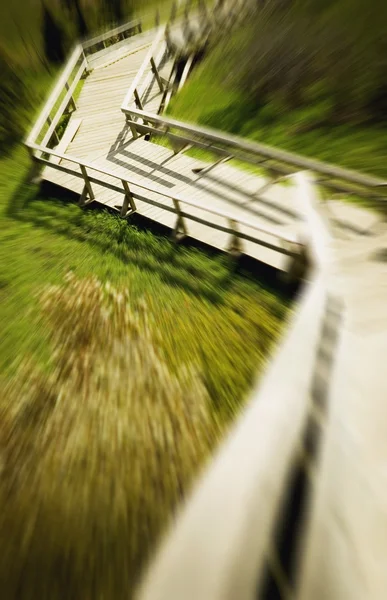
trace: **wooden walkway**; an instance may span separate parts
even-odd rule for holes
[[[156,116],[162,106],[165,88],[173,70],[174,62],[169,52],[163,28],[131,36],[87,58],[87,66],[89,71],[64,135],[55,150],[76,161],[51,155],[49,159],[50,163],[72,172],[61,171],[48,166],[42,172],[43,179],[81,195],[85,187],[84,173],[77,161],[87,163],[87,176],[93,179],[92,187],[95,201],[121,213],[123,203],[122,182],[129,179],[131,193],[135,198],[135,209],[140,215],[175,230],[178,211],[192,216],[184,220],[184,233],[220,250],[230,250],[230,231],[237,231],[248,239],[241,240],[233,248],[280,270],[289,270],[289,255],[300,247],[304,225],[296,190],[291,180],[273,185],[273,181],[248,169],[238,168],[232,159],[209,168],[209,163],[145,139],[144,135],[138,135],[136,122],[146,124],[146,120],[132,115],[138,108]],[[341,204],[340,222],[351,221],[353,211]],[[178,24],[169,29],[169,35],[176,39],[182,36],[182,26]],[[192,204],[187,212],[187,205],[177,204],[176,198]],[[199,167],[207,168],[201,173],[195,172]],[[125,104],[130,115],[121,111]],[[153,69],[157,62],[157,78]],[[260,244],[253,241],[257,239],[258,231]]]
[[[292,185],[272,187],[260,194],[260,190],[266,186],[267,180],[248,171],[235,168],[231,162],[218,165],[203,175],[194,173],[192,169],[209,164],[184,154],[176,154],[167,147],[147,141],[142,137],[135,139],[120,109],[125,96],[149,51],[155,32],[136,36],[134,40],[118,50],[107,53],[94,62],[92,71],[85,81],[75,109],[66,130],[74,130],[74,136],[65,148],[61,145],[60,150],[71,156],[86,160],[96,166],[114,172],[115,176],[122,178],[129,177],[138,184],[151,184],[160,194],[146,191],[131,185],[131,191],[162,203],[173,208],[173,202],[167,195],[177,195],[216,211],[224,211],[237,220],[241,219],[253,225],[272,229],[278,236],[296,240],[300,224],[299,210]],[[188,235],[221,250],[227,249],[230,242],[229,234],[209,228],[201,223],[190,221],[187,225]],[[286,269],[288,256],[245,240],[243,247],[244,253],[280,269]],[[85,183],[78,177],[47,167],[43,170],[42,179],[81,194]],[[173,229],[176,221],[176,215],[138,200],[136,206],[139,214]],[[93,183],[96,201],[119,211],[123,201],[123,195]],[[154,76],[145,91],[142,102],[145,110],[157,113],[162,96]],[[159,73],[167,81],[172,67],[172,60],[167,60]],[[208,219],[208,212],[199,208],[193,208],[189,211],[199,219]],[[56,164],[71,168],[77,166],[65,160],[58,161],[53,158]],[[226,225],[223,218],[213,214],[212,221],[221,225]],[[239,228],[248,235],[255,233],[247,224]],[[262,241],[273,242],[273,236],[262,233]],[[101,177],[114,185],[113,177]],[[144,78],[152,71],[149,65]],[[101,179],[100,173],[93,174]]]

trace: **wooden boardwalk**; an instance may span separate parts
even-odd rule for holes
[[[176,198],[196,204],[188,208],[191,219],[184,219],[186,234],[217,249],[230,250],[230,227],[250,239],[243,239],[237,247],[244,253],[282,271],[289,268],[289,255],[302,240],[304,225],[296,189],[291,180],[273,185],[273,181],[251,170],[238,168],[232,159],[208,169],[209,163],[145,139],[144,135],[137,136],[135,122],[147,122],[139,118],[126,115],[121,110],[125,103],[129,113],[139,108],[155,116],[160,110],[164,97],[159,84],[166,86],[174,66],[173,57],[168,53],[163,28],[133,36],[99,52],[87,59],[89,71],[62,140],[54,150],[87,164],[88,177],[95,178],[92,185],[95,201],[120,212],[124,201],[121,182],[129,179],[131,192],[135,197],[135,210],[141,215],[174,230],[176,226]],[[51,155],[50,162],[73,172],[64,172],[47,166],[42,173],[43,179],[81,195],[85,185],[82,169],[78,163]],[[352,210],[339,203],[341,207],[339,222],[351,221]],[[169,34],[176,39],[182,35],[181,26],[176,24]],[[156,77],[150,58],[156,61],[158,68]],[[201,173],[194,172],[201,167],[208,168]],[[251,240],[257,239],[257,227],[259,231],[259,244]],[[178,209],[184,211],[188,206],[182,206]]]
[[[129,177],[138,184],[151,184],[161,195],[131,186],[133,192],[155,200],[173,208],[173,202],[167,195],[178,195],[188,200],[193,200],[204,208],[227,212],[232,218],[241,219],[253,225],[272,229],[278,236],[296,240],[300,224],[299,210],[293,187],[276,185],[259,194],[268,182],[265,178],[235,167],[231,163],[221,164],[203,174],[194,173],[192,169],[209,164],[185,154],[175,154],[171,149],[141,138],[134,139],[120,108],[126,94],[149,51],[155,32],[136,36],[135,40],[95,61],[90,75],[86,78],[75,110],[70,119],[67,130],[74,130],[74,136],[60,151],[80,159],[84,159],[96,166],[110,171],[120,178]],[[188,235],[214,247],[224,250],[228,248],[230,236],[226,233],[207,227],[201,223],[190,221],[187,225]],[[285,269],[289,257],[246,240],[242,245],[245,253],[279,269]],[[80,178],[46,167],[43,171],[43,179],[75,192],[81,195],[84,184]],[[176,221],[176,215],[138,200],[136,206],[139,214],[173,229]],[[96,201],[118,211],[123,201],[123,195],[98,185],[93,185]],[[143,95],[143,106],[146,111],[157,113],[162,95],[153,76]],[[167,81],[172,67],[172,60],[167,60],[159,73]],[[192,208],[190,212],[200,219],[208,219],[208,214],[199,208]],[[65,160],[59,161],[52,158],[56,163],[66,167],[75,168],[74,164]],[[248,225],[242,225],[239,230],[248,235],[254,233]],[[221,225],[225,224],[223,217],[212,215],[212,221]],[[262,241],[273,242],[273,236],[262,233]],[[110,176],[101,177],[106,181],[115,184]],[[150,65],[143,78],[151,73]]]

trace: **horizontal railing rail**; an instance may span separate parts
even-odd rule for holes
[[[309,170],[321,176],[315,183],[344,192],[356,194],[360,196],[386,198],[383,192],[387,182],[377,177],[350,170],[292,153],[259,143],[254,142],[213,129],[201,127],[166,117],[149,113],[138,108],[129,108],[123,104],[121,108],[129,123],[137,123],[137,130],[139,134],[148,133],[163,135],[173,140],[225,156],[232,154],[236,158],[251,164],[262,165],[266,163],[269,168],[282,174],[291,174],[298,170]],[[133,120],[141,119],[141,123]]]
[[[86,67],[86,63],[83,52],[82,46],[79,43],[73,50],[68,60],[58,78],[47,100],[36,121],[28,135],[26,141],[27,145],[36,142],[43,128],[46,124],[50,125],[52,120],[51,115],[57,103],[64,88],[69,85],[69,81],[80,60],[82,61],[79,70],[83,66],[84,70]],[[71,101],[72,95],[69,95],[69,101]]]
[[[249,241],[288,256],[295,257],[299,256],[299,248],[301,244],[296,235],[283,232],[274,228],[254,224],[245,219],[238,218],[231,213],[214,209],[184,198],[180,195],[166,193],[148,183],[141,183],[130,177],[123,177],[112,171],[101,167],[93,163],[35,144],[28,144],[34,160],[46,166],[72,175],[83,180],[85,185],[88,189],[89,196],[94,200],[94,195],[91,184],[96,184],[127,196],[127,186],[129,186],[130,193],[134,198],[155,206],[177,215],[176,231],[185,219],[195,221],[209,227],[229,234],[234,238]],[[229,225],[225,226],[189,213],[182,209],[182,206],[198,209],[206,214],[224,219]],[[133,192],[132,188],[137,188],[156,195],[172,200],[173,206],[169,206]],[[80,167],[80,172],[60,164],[54,163],[42,156],[49,155],[58,159],[67,161]],[[261,234],[277,239],[277,244],[269,242],[260,238]],[[117,185],[107,182],[102,177],[108,177],[113,179],[121,185]],[[250,233],[246,233],[238,229],[243,226],[249,229]],[[89,173],[89,171],[100,174],[101,178]],[[257,232],[256,236],[251,232]]]
[[[131,33],[142,33],[142,26],[140,18],[132,20],[131,21],[122,25],[100,34],[92,38],[86,39],[82,44],[83,49],[88,52],[86,54],[93,52],[92,47],[98,46],[102,44],[105,46],[107,41],[108,42],[116,37],[122,38],[126,37],[126,34]]]

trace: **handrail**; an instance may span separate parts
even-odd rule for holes
[[[199,203],[187,200],[178,194],[166,193],[148,183],[142,183],[129,177],[118,175],[109,169],[103,168],[91,162],[79,159],[71,155],[58,152],[49,148],[34,144],[28,144],[30,150],[44,154],[48,154],[60,159],[76,164],[86,169],[89,169],[104,175],[120,181],[126,181],[128,184],[147,191],[191,207],[202,210],[208,213],[225,219],[234,221],[255,231],[269,235],[290,244],[299,244],[297,237],[288,233],[284,233],[272,228],[256,225],[244,219],[236,218],[233,214],[207,207]],[[291,256],[297,254],[287,249],[282,252]],[[59,165],[52,163],[47,163],[54,168],[64,170]],[[248,239],[251,237],[241,233],[240,237]],[[99,179],[98,184],[104,186],[105,182]],[[75,171],[74,175],[82,177],[83,176]],[[145,198],[141,198],[145,202],[152,203]],[[211,222],[207,226],[212,227]],[[125,193],[123,189],[119,192]],[[36,160],[41,160],[37,156]],[[277,250],[281,252],[282,248]]]
[[[308,249],[310,258],[313,264],[322,274],[331,268],[333,260],[332,242],[333,238],[326,217],[321,212],[321,208],[317,198],[315,183],[314,179],[311,173],[307,172],[299,172],[293,175],[293,179],[297,188],[298,197],[305,220],[308,224],[308,229],[306,233],[307,239],[304,244]]]
[[[48,118],[72,72],[83,54],[83,47],[78,43],[71,54],[69,59],[65,65],[46,102],[39,116],[31,130],[26,140],[27,144],[35,143],[37,137]]]
[[[386,185],[384,180],[376,177],[340,167],[314,159],[310,159],[301,155],[292,153],[259,143],[248,141],[240,137],[224,133],[214,129],[201,127],[159,115],[152,114],[146,111],[133,108],[128,109],[123,103],[121,109],[125,114],[139,117],[150,123],[155,123],[159,128],[159,134],[167,133],[171,128],[189,134],[194,138],[204,139],[208,144],[208,149],[216,151],[215,147],[210,144],[219,144],[231,149],[241,150],[245,152],[294,167],[315,172],[369,189],[376,190]],[[192,144],[195,145],[195,139],[191,139]]]
[[[319,358],[327,348],[323,333],[327,328],[328,289],[326,276],[329,272],[329,248],[331,240],[315,209],[315,199],[307,194],[312,190],[313,180],[310,174],[302,173],[295,184],[303,186],[303,206],[312,243],[319,258],[313,265],[310,281],[304,288],[286,335],[269,365],[263,380],[252,394],[251,401],[205,471],[171,527],[149,567],[135,597],[139,600],[184,600],[237,598],[243,600],[265,596],[267,579],[272,577],[281,597],[295,597],[288,571],[282,563],[276,538],[278,519],[291,522],[296,518],[285,501],[289,493],[305,494],[310,503],[311,468],[316,474],[315,455],[300,457],[306,451],[305,440],[310,435],[316,435],[315,424],[311,418],[314,409],[312,393],[315,377],[321,367]],[[303,547],[298,536],[307,534],[303,527],[291,540],[290,552],[302,563]],[[305,526],[308,512],[298,515]],[[304,484],[299,484],[300,477],[304,477]],[[291,492],[287,488],[299,485]],[[304,504],[306,512],[311,504]]]
[[[57,110],[56,114],[52,119],[51,123],[41,143],[42,146],[47,146],[59,122],[61,117],[70,101],[78,83],[80,80],[87,66],[86,60],[84,59],[81,64],[74,78],[72,83],[69,87],[66,94]]]
[[[141,20],[138,18],[133,20],[122,25],[100,34],[92,38],[86,39],[82,44],[83,49],[86,50],[92,46],[102,42],[110,38],[120,34],[131,29],[139,28],[139,32],[141,32]]]
[[[163,37],[164,33],[164,28],[160,27],[149,50],[144,59],[142,64],[125,97],[122,106],[127,107],[137,88],[141,79],[143,76],[147,67],[150,65],[151,58],[153,58],[153,54],[160,41]]]

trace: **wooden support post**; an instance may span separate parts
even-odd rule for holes
[[[234,256],[238,258],[243,251],[243,248],[241,240],[237,235],[233,234],[232,235],[231,240],[229,245],[228,248],[228,252]],[[229,219],[229,227],[236,233],[238,233],[238,228],[237,223],[234,219]]]
[[[139,110],[144,110],[140,97],[138,93],[137,88],[135,88],[134,91],[134,96],[136,105]]]
[[[190,147],[191,147],[191,144],[187,144],[185,141],[181,141],[174,139],[169,139],[172,148],[175,155],[180,153],[186,150]]]
[[[137,208],[132,194],[130,190],[128,182],[125,180],[121,180],[125,193],[124,201],[121,207],[118,205],[116,205],[116,208],[121,208],[120,216],[124,218],[135,212],[136,212]],[[131,210],[128,209],[130,205]]]
[[[297,252],[297,255],[289,257],[287,266],[282,276],[284,281],[289,284],[294,284],[303,280],[310,266],[313,261],[310,259],[307,246],[303,244],[288,244],[288,249]]]
[[[37,160],[32,149],[27,146],[27,149],[30,156],[31,161],[31,165],[29,171],[28,170],[27,181],[30,183],[35,184],[39,184],[41,181],[41,166],[39,162]]]
[[[173,199],[173,203],[176,210],[177,216],[176,224],[173,232],[173,236],[174,240],[178,242],[182,240],[187,234],[187,229],[184,220],[182,216],[179,202],[175,199]]]
[[[86,169],[83,165],[80,165],[80,169],[82,173],[83,177],[85,183],[83,191],[80,198],[79,204],[80,206],[84,206],[89,203],[93,201],[95,198],[93,190]]]
[[[161,92],[165,91],[164,90],[164,86],[153,57],[152,56],[150,60],[152,71],[157,81],[160,91]]]
[[[132,134],[133,139],[137,139],[139,136],[135,123],[131,122],[129,122],[129,124]]]
[[[75,101],[72,95],[69,103],[70,105],[70,102],[74,111],[77,109]],[[67,81],[65,85],[66,90],[69,90],[69,85]]]
[[[59,138],[57,133],[55,129],[54,132],[54,134],[57,144],[59,143]],[[51,125],[52,121],[50,117],[47,117],[47,122],[49,126]]]

